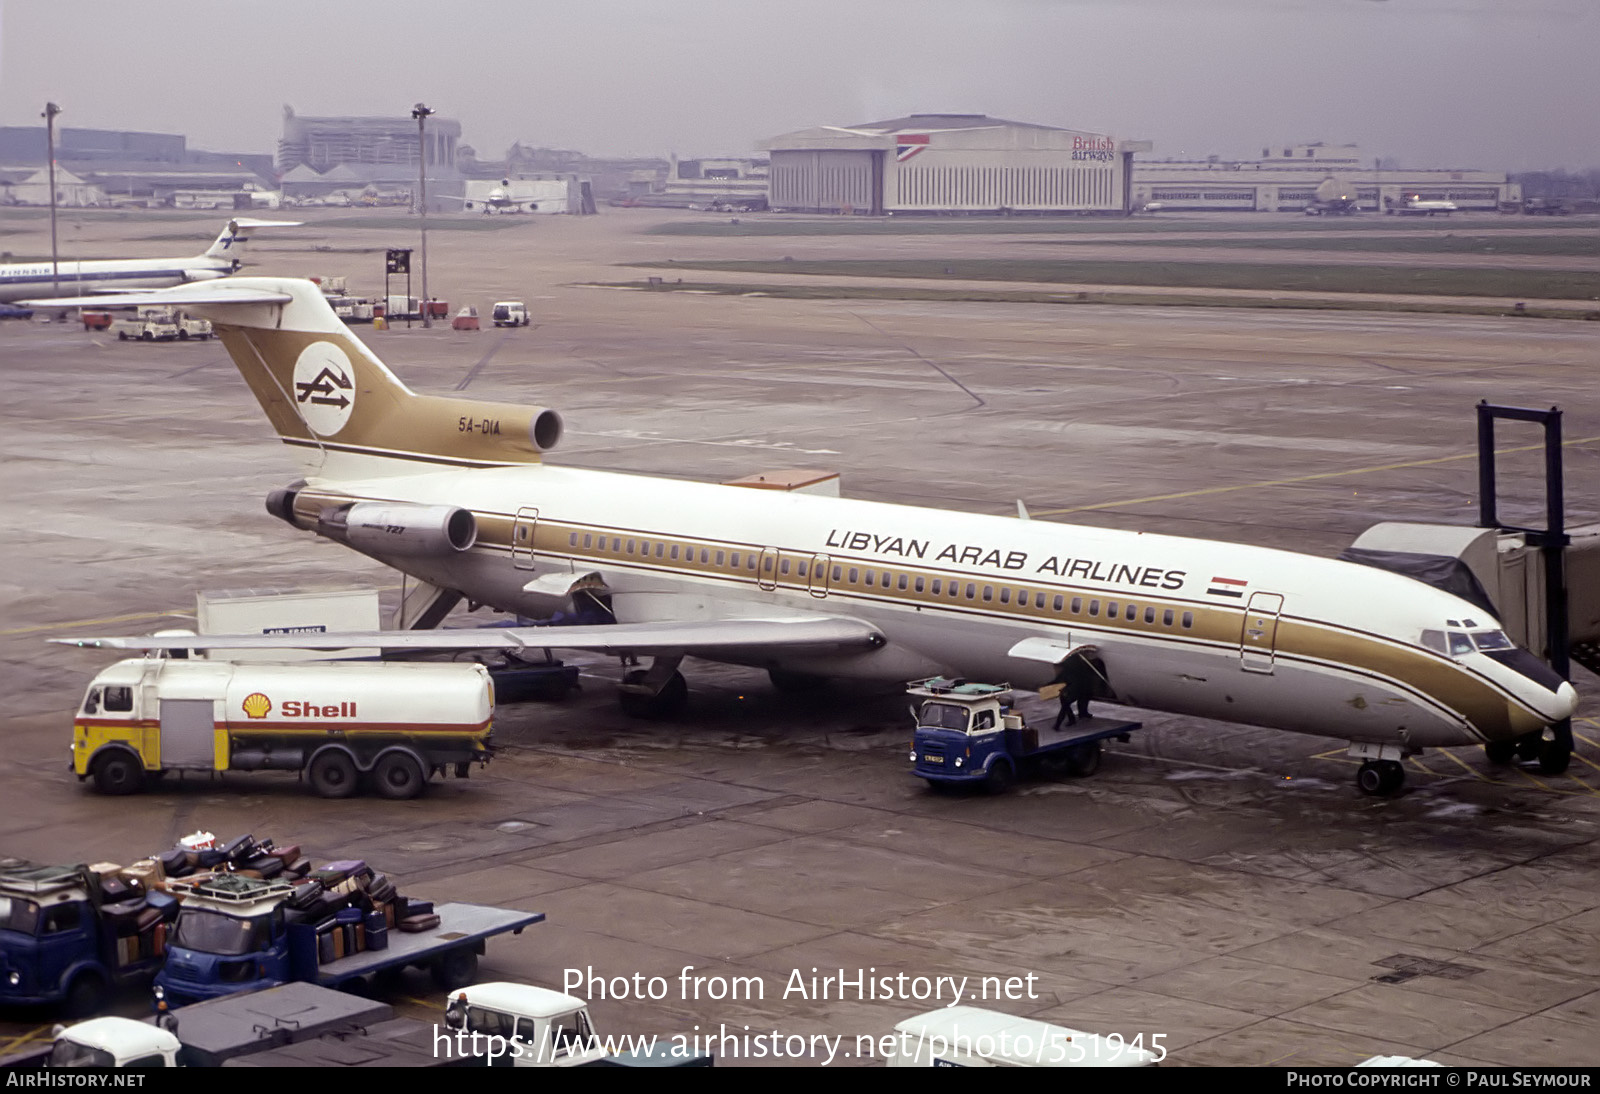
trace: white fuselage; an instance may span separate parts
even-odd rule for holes
[[[0,266],[0,302],[45,297],[91,296],[95,294],[169,287],[187,282],[224,277],[233,272],[235,259],[200,255],[185,258],[110,260],[61,262],[57,268],[48,260]]]
[[[1422,645],[1422,631],[1497,627],[1481,608],[1414,580],[1359,565],[1234,544],[798,494],[534,465],[310,483],[308,494],[459,506],[476,513],[481,535],[472,550],[442,558],[378,558],[414,576],[507,611],[540,616],[564,606],[559,575],[602,576],[619,623],[823,615],[856,618],[877,627],[889,641],[870,653],[785,655],[732,650],[713,659],[793,672],[898,680],[941,672],[1038,688],[1053,676],[1051,663],[1019,659],[1009,651],[1024,638],[1095,648],[1118,700],[1132,705],[1347,739],[1419,747],[1507,739],[1571,714],[1572,699],[1469,647],[1453,656]]]

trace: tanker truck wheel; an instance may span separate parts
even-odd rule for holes
[[[406,752],[392,751],[381,756],[374,767],[371,774],[373,785],[379,795],[387,799],[400,800],[415,798],[421,794],[426,783],[426,774],[416,758]]]
[[[92,773],[96,789],[102,794],[118,796],[136,793],[143,788],[144,774],[142,762],[132,753],[120,748],[103,753],[95,760]]]
[[[353,759],[346,753],[336,748],[331,748],[317,754],[313,759],[308,772],[308,780],[314,792],[323,797],[336,799],[350,797],[356,792],[359,782],[359,774]]]

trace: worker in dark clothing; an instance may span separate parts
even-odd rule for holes
[[[1080,717],[1090,719],[1089,702],[1093,692],[1094,669],[1080,652],[1069,657],[1060,664],[1052,682],[1061,684],[1059,712],[1054,725],[1054,730],[1059,730],[1064,722],[1068,725],[1075,725]],[[1077,712],[1075,716],[1073,709],[1075,704]]]

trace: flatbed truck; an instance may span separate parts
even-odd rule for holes
[[[182,887],[185,907],[167,947],[167,959],[154,983],[176,1006],[295,981],[339,990],[410,967],[427,968],[441,987],[448,989],[471,983],[488,938],[507,933],[517,934],[544,920],[545,914],[462,903],[447,903],[436,908],[413,899],[392,914],[396,922],[391,928],[388,912],[355,910],[359,916],[304,919],[298,911],[295,885],[233,876]],[[423,930],[407,931],[406,915],[424,905],[428,909]]]
[[[917,721],[911,753],[914,774],[935,788],[977,784],[994,793],[1004,792],[1022,774],[1035,770],[1078,777],[1091,775],[1099,768],[1102,742],[1109,739],[1124,740],[1143,723],[1090,717],[1059,730],[1026,725],[1014,708],[1010,686],[970,682],[957,678],[936,677],[908,684],[907,694],[922,701],[912,709]]]
[[[83,1016],[97,1011],[114,989],[146,983],[159,971],[165,959],[165,942],[178,914],[178,900],[164,893],[146,893],[115,878],[104,878],[88,865],[50,866],[13,862],[0,870],[0,1006],[62,1005],[70,1015]]]

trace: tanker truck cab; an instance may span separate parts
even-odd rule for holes
[[[71,767],[80,780],[92,779],[96,790],[111,795],[138,793],[150,777],[173,772],[302,771],[313,790],[325,797],[351,797],[365,783],[385,798],[418,797],[433,774],[467,777],[472,765],[489,761],[494,692],[487,669],[476,663],[372,662],[306,663],[235,662],[156,655],[118,662],[101,672],[90,685],[74,721]]]

